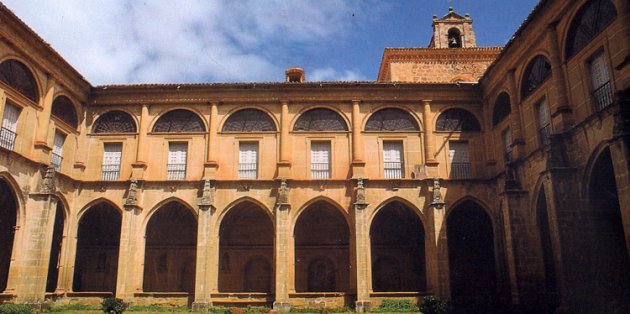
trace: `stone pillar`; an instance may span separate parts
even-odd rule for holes
[[[2,119],[2,121],[0,121],[0,126],[3,121],[4,115],[4,110],[6,102],[6,94],[4,89],[0,88],[0,119]]]
[[[147,166],[148,156],[149,151],[147,145],[147,136],[149,124],[149,108],[147,104],[143,104],[141,108],[141,113],[139,131],[138,136],[136,158],[136,162],[132,163],[132,173],[131,178],[142,180]]]
[[[23,236],[22,245],[23,249],[18,262],[19,272],[19,277],[15,278],[16,284],[17,303],[22,303],[41,304],[44,300],[52,240],[57,203],[57,199],[54,195],[55,191],[54,176],[54,170],[49,166],[44,172],[44,178],[41,182],[41,186],[37,192],[29,194],[25,210],[26,215],[23,227]]]
[[[212,102],[210,110],[209,124],[207,142],[207,157],[206,162],[204,165],[204,179],[214,180],[216,176],[216,172],[218,168],[218,164],[217,157],[218,154],[216,146],[217,145],[218,119],[218,102]]]
[[[361,178],[365,177],[364,169],[365,165],[361,129],[360,102],[359,100],[353,100],[352,103],[352,174],[353,178]]]
[[[609,146],[615,177],[622,221],[628,253],[630,256],[630,93],[618,96],[619,110],[615,115],[614,134]]]
[[[49,145],[48,140],[48,133],[50,122],[51,110],[54,97],[56,81],[55,79],[49,76],[44,96],[41,101],[42,110],[38,115],[38,121],[34,144],[34,157],[36,161],[45,164],[49,164],[49,154],[52,149]]]
[[[508,72],[508,85],[510,97],[510,104],[511,110],[509,118],[510,120],[510,127],[512,139],[513,151],[514,159],[520,159],[524,153],[524,145],[525,143],[522,131],[522,118],[520,110],[519,97],[519,90],[516,85],[515,69],[510,69]]]
[[[435,167],[439,164],[435,158],[435,138],[433,132],[432,117],[430,108],[431,100],[423,100],[423,114],[424,134],[425,156],[425,163],[429,166]]]
[[[290,122],[289,119],[288,105],[289,105],[288,101],[284,100],[281,103],[281,118],[280,149],[280,160],[278,163],[278,178],[287,178],[290,176],[291,158],[290,144],[289,127]]]
[[[196,312],[206,312],[212,305],[211,295],[212,287],[212,269],[217,267],[215,249],[214,247],[215,241],[213,241],[214,231],[212,219],[215,211],[213,204],[213,190],[212,181],[208,180],[203,180],[202,196],[198,205],[199,210],[198,223],[197,251],[196,254],[196,267],[195,290],[194,301],[192,305],[192,310]]]
[[[357,179],[357,186],[355,194],[354,212],[356,255],[356,266],[357,292],[356,311],[359,313],[365,313],[371,311],[370,286],[370,254],[369,217],[367,211],[368,204],[366,201],[366,190],[362,179]]]
[[[139,260],[141,247],[138,242],[143,241],[143,235],[140,231],[142,220],[141,216],[142,212],[142,207],[140,206],[142,199],[142,192],[138,185],[138,181],[132,179],[127,194],[122,215],[117,280],[116,297],[128,300],[134,297],[134,293],[140,288],[139,283],[136,281],[138,273],[142,273],[141,266],[143,262]]]
[[[77,144],[76,160],[74,164],[74,168],[80,171],[78,172],[75,171],[75,175],[80,178],[82,175],[86,167],[87,156],[89,151],[88,147],[89,145],[87,135],[89,131],[87,127],[87,109],[84,107],[82,110],[82,120],[79,126],[79,134],[77,139],[78,145]]]
[[[289,201],[289,192],[286,180],[281,180],[278,190],[277,199],[275,210],[275,223],[276,227],[274,252],[275,256],[275,300],[273,304],[274,310],[280,313],[288,313],[291,308],[288,293],[289,269],[290,262],[288,258],[290,250],[289,246],[290,234],[290,224],[289,213],[291,207]]]
[[[551,119],[554,123],[554,129],[558,134],[570,128],[573,124],[572,110],[569,105],[567,93],[566,82],[561,60],[561,53],[557,39],[556,22],[548,24],[546,32],[546,38],[549,49],[552,75],[553,87],[555,91],[555,99],[549,99]]]
[[[426,196],[430,201],[430,205],[427,209],[426,233],[425,245],[426,259],[427,291],[444,298],[449,298],[444,292],[449,290],[448,282],[441,282],[440,278],[448,278],[448,274],[442,274],[442,272],[448,273],[448,267],[443,267],[440,262],[439,240],[442,229],[445,225],[446,212],[445,205],[441,192],[441,185],[439,177],[431,180],[425,180],[430,194]],[[444,240],[443,244],[448,243]]]
[[[614,23],[618,23],[621,25],[611,37],[609,41],[611,58],[613,68],[616,70],[622,70],[630,61],[630,3],[626,0],[613,0],[612,2],[615,4],[617,12],[617,17]],[[630,87],[630,81],[627,75],[624,77],[618,77],[617,81],[624,85],[618,86],[617,90],[624,90]],[[619,71],[619,75],[623,73],[623,71]],[[627,70],[625,73],[629,73]]]

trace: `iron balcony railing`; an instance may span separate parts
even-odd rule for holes
[[[175,164],[168,164],[167,167],[167,179],[172,180],[180,180],[185,179],[186,173],[186,164],[184,163],[179,163]]]
[[[394,179],[403,178],[402,163],[403,162],[384,162],[384,177],[390,179]]]
[[[592,92],[592,96],[594,100],[596,109],[598,111],[600,111],[611,105],[613,102],[613,95],[611,82],[609,81],[599,87]]]
[[[540,142],[541,146],[544,146],[549,145],[550,141],[549,138],[551,134],[551,126],[552,125],[548,124],[544,126],[542,126],[539,130]]]
[[[238,172],[239,178],[244,179],[256,179],[257,177],[257,163],[239,163],[238,168]]]
[[[55,171],[59,171],[61,166],[62,160],[62,156],[56,153],[52,153],[52,164],[55,170]]]
[[[102,165],[102,180],[109,181],[115,180],[119,179],[120,175],[120,165],[118,164],[112,164],[110,165]]]
[[[329,164],[327,163],[311,163],[311,177],[314,179],[329,179],[330,177]]]
[[[450,178],[453,179],[468,179],[472,178],[472,166],[470,162],[452,162],[451,165],[451,169]]]
[[[0,133],[0,147],[2,147],[6,149],[13,150],[14,145],[16,136],[16,133],[4,127],[2,127]]]

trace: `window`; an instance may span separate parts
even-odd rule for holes
[[[591,80],[592,95],[596,111],[600,111],[613,103],[613,96],[607,63],[603,52],[601,52],[592,59],[589,65]]]
[[[534,58],[527,66],[524,73],[521,86],[521,100],[525,99],[530,95],[540,86],[544,83],[551,74],[551,66],[548,60],[544,56],[540,55]]]
[[[93,128],[93,132],[98,134],[103,133],[136,133],[137,128],[135,123],[132,117],[127,113],[123,111],[118,110],[114,110],[103,114],[98,118],[94,124]]]
[[[449,160],[451,167],[450,178],[455,179],[467,179],[472,177],[471,165],[469,155],[468,142],[464,141],[449,141]]]
[[[510,162],[512,159],[512,150],[511,143],[512,145],[511,133],[509,128],[508,128],[501,133],[502,141],[503,145],[504,159],[506,162]]]
[[[6,60],[0,64],[0,80],[34,102],[38,102],[39,98],[37,90],[37,85],[34,77],[30,70],[23,64],[16,60]]]
[[[52,164],[55,170],[55,171],[59,171],[61,166],[62,160],[62,155],[63,147],[65,140],[66,135],[62,133],[57,131],[54,136],[54,140],[52,154]]]
[[[436,122],[436,131],[451,131],[464,132],[471,131],[473,132],[481,130],[479,122],[473,114],[463,109],[456,108],[447,110],[440,114]]]
[[[122,143],[104,143],[104,149],[102,167],[102,180],[115,180],[119,179],[120,175],[120,169],[122,150]]]
[[[371,115],[366,124],[365,129],[367,131],[419,131],[419,126],[415,119],[407,111],[396,108],[386,108],[381,110],[380,110]]]
[[[5,106],[2,127],[0,134],[0,146],[7,149],[12,150],[14,146],[16,135],[17,123],[20,112],[19,108],[7,102]]]
[[[311,141],[311,178],[316,179],[328,179],[331,177],[330,172],[330,161],[331,143],[328,141]]]
[[[539,134],[540,146],[549,145],[549,137],[551,133],[551,128],[549,111],[546,99],[543,99],[536,107],[538,119]]]
[[[62,121],[70,126],[75,129],[78,127],[78,123],[77,114],[75,108],[70,99],[64,96],[58,96],[53,102],[51,111],[51,115]]]
[[[403,165],[403,146],[401,141],[384,141],[383,144],[384,177],[391,179],[404,178]]]
[[[303,113],[294,125],[294,131],[347,131],[348,128],[343,118],[336,112],[332,110],[324,108],[316,108]]]
[[[497,97],[497,99],[493,109],[493,117],[492,115],[493,127],[500,123],[508,117],[510,116],[511,110],[510,96],[507,93],[503,92]]]
[[[238,173],[238,177],[242,179],[257,179],[258,149],[258,142],[239,142],[239,158]]]
[[[167,170],[167,179],[172,180],[181,180],[185,179],[186,175],[186,171],[187,149],[188,144],[179,142],[169,142],[169,148]]]
[[[572,21],[569,30],[567,37],[566,52],[566,58],[568,59],[578,52],[600,33],[616,18],[617,14],[615,7],[610,0],[590,0],[580,9]]]
[[[167,112],[158,119],[153,127],[153,132],[173,133],[188,132],[205,132],[205,125],[198,115],[188,110],[181,109],[178,109]]]
[[[244,109],[231,114],[225,123],[222,129],[223,132],[257,132],[276,131],[276,127],[275,124],[268,114],[260,110],[254,109]]]

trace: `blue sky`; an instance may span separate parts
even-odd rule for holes
[[[94,85],[108,84],[153,83],[283,81],[285,68],[297,66],[304,67],[308,81],[375,80],[384,47],[426,47],[432,35],[431,23],[433,14],[443,16],[451,5],[459,14],[470,13],[479,46],[501,46],[506,43],[536,4],[537,0],[405,0],[388,1],[366,0],[185,0],[179,1],[163,0],[1,0],[17,15],[41,36]]]

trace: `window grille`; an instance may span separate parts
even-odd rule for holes
[[[566,52],[566,58],[568,59],[578,52],[600,33],[616,18],[617,14],[614,4],[609,0],[590,0],[580,9],[571,23],[567,37]]]
[[[318,108],[316,109],[312,109],[302,114],[294,126],[294,131],[347,131],[348,127],[342,117],[336,112],[332,110],[323,108]]]
[[[16,60],[6,60],[0,64],[0,80],[14,89],[34,102],[38,102],[39,98],[37,91],[37,86],[33,75],[29,69],[22,63]]]
[[[440,114],[436,122],[436,131],[474,131],[480,131],[480,125],[475,116],[471,113],[466,110],[462,109],[449,109]]]
[[[2,128],[0,132],[0,146],[9,150],[13,150],[15,142],[16,136],[17,123],[20,111],[21,110],[17,107],[6,102],[4,113]]]
[[[258,142],[239,142],[239,156],[238,173],[238,177],[242,179],[257,179],[258,151]]]
[[[472,177],[472,167],[469,156],[468,142],[464,141],[449,141],[449,159],[451,167],[450,178],[455,179],[468,179]]]
[[[188,110],[180,109],[176,109],[166,113],[158,119],[153,128],[153,132],[177,133],[182,132],[205,132],[205,125],[198,115]]]
[[[93,133],[136,133],[137,128],[135,123],[131,116],[127,113],[123,111],[118,110],[114,110],[103,114],[98,118],[94,124],[93,129]]]
[[[551,127],[549,111],[547,101],[543,100],[537,107],[538,115],[539,130],[539,134],[540,146],[544,146],[549,144],[549,137],[551,134]]]
[[[222,130],[224,132],[253,132],[276,131],[276,127],[275,124],[268,114],[260,110],[254,109],[244,109],[231,114],[225,123]]]
[[[367,131],[418,131],[419,127],[415,119],[406,111],[396,108],[387,108],[378,111],[371,115],[366,124],[365,129]]]
[[[65,135],[59,132],[55,132],[52,155],[52,164],[55,170],[55,171],[59,171],[61,166],[62,160],[62,156],[63,146],[65,139]]]
[[[71,101],[67,97],[63,96],[58,96],[53,102],[51,111],[51,115],[59,119],[67,124],[72,127],[76,129],[78,125],[77,113],[74,106]]]
[[[599,53],[590,63],[591,84],[592,90],[592,95],[596,110],[601,111],[613,103],[613,95],[607,63],[603,53]]]
[[[187,148],[187,143],[169,143],[169,149],[167,169],[167,179],[172,180],[181,180],[185,179],[186,175]]]
[[[384,171],[384,177],[386,178],[393,179],[404,178],[403,165],[403,146],[401,141],[383,141],[383,159],[384,163],[383,167]]]
[[[493,127],[500,123],[508,117],[510,116],[511,110],[510,96],[504,92],[498,96],[495,104],[493,110],[493,117],[492,119],[493,123]]]
[[[540,55],[532,60],[527,66],[524,73],[521,88],[521,99],[525,99],[537,89],[541,85],[542,85],[551,74],[551,66],[548,60],[544,56]]]
[[[120,175],[120,168],[122,152],[122,143],[105,143],[104,146],[104,150],[102,166],[102,180],[110,181],[119,179]]]
[[[330,179],[330,156],[331,146],[330,142],[326,141],[312,141],[311,144],[311,178],[316,179]]]

